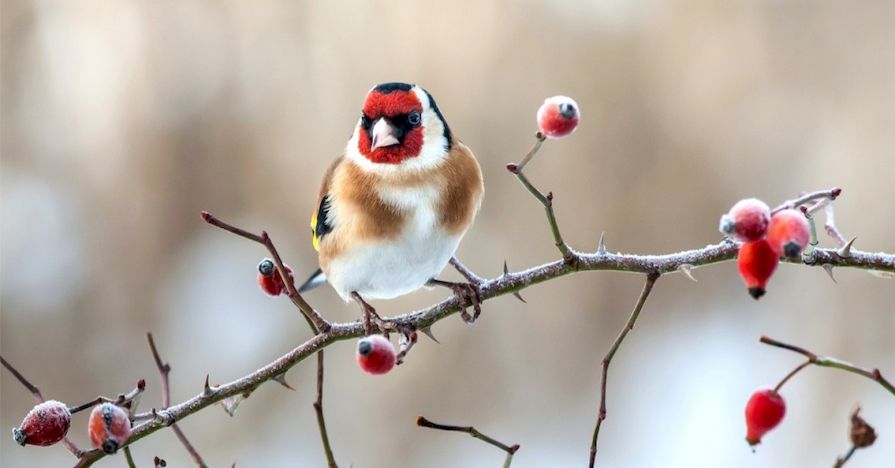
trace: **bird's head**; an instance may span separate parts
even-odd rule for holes
[[[402,83],[384,83],[372,88],[366,96],[361,115],[348,149],[358,162],[369,168],[392,166],[424,168],[434,166],[443,159],[450,149],[451,137],[449,128],[431,95],[420,86]]]

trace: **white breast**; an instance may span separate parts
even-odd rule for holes
[[[463,234],[449,235],[438,226],[438,215],[436,211],[441,193],[436,185],[424,185],[408,188],[388,188],[379,192],[381,199],[410,214],[404,229],[398,239],[353,245],[338,259],[331,261],[326,277],[343,299],[349,300],[351,292],[356,291],[363,297],[388,299],[409,293],[422,287],[427,281],[440,273],[453,255]]]

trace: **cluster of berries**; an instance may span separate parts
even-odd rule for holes
[[[13,429],[13,438],[20,445],[51,446],[64,439],[70,428],[72,412],[65,404],[54,400],[49,400],[35,406],[26,416],[20,426]],[[88,425],[88,433],[92,445],[108,454],[114,454],[127,440],[131,434],[131,421],[126,410],[112,403],[104,403],[94,407],[90,415]]]
[[[766,293],[766,285],[776,268],[781,257],[797,258],[809,243],[809,224],[805,214],[798,210],[789,208],[777,211],[772,214],[767,204],[755,198],[739,200],[721,219],[719,228],[721,232],[736,240],[744,242],[739,251],[737,261],[739,272],[753,298],[758,299]]]

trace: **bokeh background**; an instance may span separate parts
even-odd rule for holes
[[[456,134],[475,150],[485,174],[486,198],[478,220],[459,249],[459,258],[483,276],[498,275],[505,258],[514,270],[557,259],[541,208],[503,168],[521,157],[533,141],[535,110],[547,95],[568,94],[582,106],[583,122],[573,137],[549,142],[527,172],[539,187],[556,193],[556,212],[567,240],[579,250],[595,250],[601,230],[613,252],[666,253],[717,242],[717,217],[738,199],[755,195],[773,205],[802,191],[842,186],[845,194],[836,204],[838,224],[862,249],[893,251],[895,159],[895,2],[885,1],[477,1],[430,2],[196,1],[2,1],[2,325],[0,350],[49,396],[72,404],[130,389],[139,377],[149,381],[143,408],[159,404],[158,379],[143,335],[151,330],[172,370],[173,399],[179,402],[199,392],[206,373],[214,383],[231,381],[287,352],[310,336],[305,323],[285,298],[266,298],[254,283],[263,248],[203,224],[197,214],[204,209],[251,230],[267,229],[301,277],[317,265],[307,226],[322,173],[350,135],[366,91],[376,83],[395,80],[421,83],[435,96]],[[754,388],[773,384],[800,361],[799,356],[756,343],[762,333],[895,375],[895,282],[854,270],[836,270],[837,286],[821,270],[782,265],[760,303],[747,296],[732,262],[696,270],[697,284],[677,274],[662,278],[610,370],[609,417],[601,433],[599,463],[608,467],[701,466],[828,466],[848,448],[847,416],[857,401],[881,435],[876,447],[857,453],[849,467],[881,467],[895,459],[895,399],[870,380],[833,370],[810,367],[785,387],[789,415],[753,454],[744,442],[743,405]],[[564,278],[526,290],[527,306],[509,296],[487,302],[483,318],[472,328],[455,316],[435,326],[441,345],[423,339],[400,369],[376,379],[357,370],[350,341],[328,348],[325,408],[337,461],[355,467],[488,467],[502,463],[501,451],[465,436],[416,428],[417,414],[444,423],[471,424],[505,442],[521,444],[514,467],[584,466],[597,407],[600,359],[626,319],[644,279],[634,275],[601,271]],[[312,409],[314,360],[288,372],[294,392],[267,383],[231,417],[212,407],[181,422],[181,426],[212,466],[322,466],[324,461]],[[73,462],[64,448],[15,447],[9,433],[33,403],[29,394],[3,370],[1,460],[3,467],[68,466]],[[162,431],[133,448],[140,467],[157,455],[178,467],[192,464],[171,431]],[[355,320],[359,311],[325,287],[307,296],[332,321]],[[389,315],[425,306],[447,295],[437,289],[375,304]],[[78,416],[70,435],[85,446],[86,416]],[[121,455],[98,466],[123,466]]]

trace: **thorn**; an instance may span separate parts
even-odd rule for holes
[[[826,272],[830,278],[834,283],[838,284],[833,274],[833,265],[828,263],[826,263],[822,265],[822,267]]]
[[[838,250],[838,255],[843,258],[847,258],[851,257],[851,248],[857,237],[854,237],[846,243],[843,247]]]
[[[421,332],[431,339],[432,340],[437,343],[440,344],[439,340],[435,337],[432,331],[431,326],[430,327],[426,327],[419,330]]]
[[[503,267],[503,275],[505,276],[509,274],[508,268],[506,260],[504,260]]]
[[[527,304],[527,302],[521,295],[518,291],[515,291],[512,293],[514,297],[515,297],[522,302],[526,304]]]
[[[605,235],[605,231],[603,231],[600,236],[597,253],[599,255],[603,255],[607,254],[607,251],[604,240]]]
[[[204,383],[203,394],[205,396],[211,396],[214,392],[211,387],[209,383],[209,376],[207,373],[206,376]]]
[[[277,382],[284,387],[290,390],[295,390],[286,380],[285,376],[285,372],[284,374],[280,374],[274,377],[273,376],[273,380]]]
[[[694,282],[698,282],[698,280],[693,276],[692,271],[692,265],[688,264],[683,264],[678,267],[678,271],[679,271],[685,276]]]

